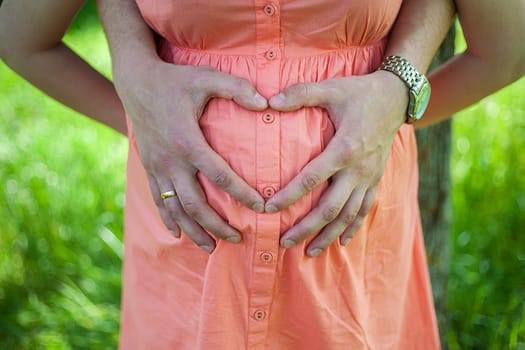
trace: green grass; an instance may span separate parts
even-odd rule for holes
[[[0,64],[0,203],[0,349],[115,349],[118,337],[122,221],[126,143],[124,138],[53,102]],[[451,239],[452,250],[449,289],[449,345],[451,349],[525,349],[525,182],[525,78],[457,116],[454,125],[452,165],[454,218]],[[99,69],[108,74],[110,67],[107,49],[100,30],[89,11],[74,26],[66,40]]]

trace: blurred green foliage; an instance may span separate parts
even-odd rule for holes
[[[452,164],[453,186],[452,190],[454,215],[452,235],[452,257],[449,287],[449,303],[451,332],[449,339],[454,348],[465,349],[525,349],[525,159],[525,78],[463,113],[455,120]]]
[[[0,64],[0,134],[0,254],[0,349],[115,349],[118,337],[122,226],[126,140],[114,132],[94,123],[47,98]],[[525,189],[525,78],[457,116],[454,124],[452,165],[454,218],[451,239],[452,250],[449,289],[449,348],[454,349],[525,349]],[[89,2],[72,26],[65,40],[98,69],[109,75],[110,65],[107,48],[96,19],[93,2]]]
[[[23,81],[2,64],[0,72],[0,180],[0,349],[115,349],[118,337],[121,261],[122,218],[125,176],[126,140],[114,132],[94,123],[49,99]],[[80,53],[88,56],[95,67],[109,74],[110,66],[107,48],[90,2],[87,11],[80,15],[65,40]]]

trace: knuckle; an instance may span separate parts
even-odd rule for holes
[[[209,150],[210,150],[207,144],[203,144],[199,142],[188,141],[184,144],[184,148],[181,148],[177,155],[177,159],[181,164],[188,163],[195,167],[198,167],[208,162],[211,156]]]
[[[369,166],[367,162],[360,162],[358,166],[357,167],[357,172],[358,176],[363,176],[368,173],[369,167]]]
[[[341,150],[338,156],[338,160],[340,164],[344,164],[345,165],[351,163],[354,158],[360,153],[360,148],[356,142],[349,137],[343,137],[340,141],[340,145],[339,149]]]
[[[201,216],[202,210],[202,206],[198,203],[192,200],[181,200],[181,203],[187,215],[193,218],[197,218]]]
[[[292,86],[289,92],[292,96],[308,99],[311,94],[311,89],[309,84],[301,83],[303,84],[299,84]]]
[[[301,183],[302,187],[305,192],[309,192],[314,189],[314,188],[320,184],[321,180],[320,176],[314,173],[309,173],[311,174],[305,174],[303,178],[301,179]]]
[[[211,78],[210,74],[201,74],[206,71],[201,71],[203,72],[199,72],[200,74],[194,74],[188,87],[191,91],[200,91],[209,87],[210,80]],[[209,71],[205,72],[207,73],[212,73]]]
[[[357,212],[355,211],[349,211],[342,214],[340,219],[343,226],[347,227],[351,225],[356,219],[357,216]]]
[[[219,188],[226,189],[231,186],[232,181],[231,177],[226,171],[222,170],[218,170],[214,175],[212,180]]]
[[[251,92],[253,89],[252,85],[249,82],[249,81],[243,78],[236,77],[234,81],[234,84],[236,88],[240,91],[246,91]]]
[[[187,158],[192,159],[196,157],[199,152],[195,152],[195,143],[190,137],[186,137],[182,134],[178,134],[170,138],[172,143],[171,148],[175,150],[177,154],[182,158],[186,159]],[[165,158],[169,159],[168,157]]]
[[[341,209],[340,207],[336,206],[329,206],[325,208],[324,208],[322,212],[322,217],[325,222],[330,222],[336,219]]]

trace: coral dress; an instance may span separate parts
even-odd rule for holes
[[[120,349],[248,350],[439,349],[439,343],[417,205],[417,182],[416,147],[413,129],[405,124],[397,133],[376,200],[361,229],[347,247],[335,242],[317,258],[305,256],[306,241],[288,250],[279,246],[279,236],[306,215],[318,201],[327,184],[321,185],[282,213],[258,214],[242,206],[203,177],[199,177],[210,204],[230,224],[243,234],[243,242],[235,245],[221,240],[211,255],[206,254],[183,234],[181,239],[173,238],[164,227],[152,200],[145,172],[140,162],[132,130],[130,136],[125,224],[125,251]],[[158,49],[164,60],[178,64],[212,66],[220,70],[249,80],[263,96],[269,97],[296,82],[314,82],[337,77],[365,74],[375,70],[381,62],[388,34],[397,16],[402,0],[136,0],[146,21],[162,38]],[[246,182],[268,197],[288,183],[307,163],[321,152],[335,131],[326,112],[319,108],[306,108],[290,113],[247,111],[229,100],[213,99],[200,121],[203,132],[209,143]]]

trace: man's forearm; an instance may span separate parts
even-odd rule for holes
[[[141,15],[134,0],[98,0],[97,4],[100,18],[102,22],[109,44],[112,56],[114,73],[114,77],[117,81],[128,78],[127,73],[139,70],[146,67],[151,62],[159,60],[156,50],[153,33],[147,25]],[[133,69],[128,69],[125,67],[133,67]]]
[[[400,56],[406,59],[416,67],[422,73],[426,72],[439,46],[443,40],[452,23],[455,12],[454,2],[451,0],[404,0],[399,14],[389,39],[386,51],[385,56],[395,55]]]
[[[434,55],[451,25],[455,12],[455,8],[452,0],[404,0],[396,21],[392,29],[385,52],[385,56],[400,56],[407,60],[419,71],[425,73]],[[401,78],[393,73],[381,70],[375,73],[382,76],[382,83],[390,96],[394,96],[399,101],[408,104],[409,100],[407,87]],[[385,115],[383,126],[389,129],[392,125],[396,131],[406,119],[406,115],[396,115],[392,113]]]

